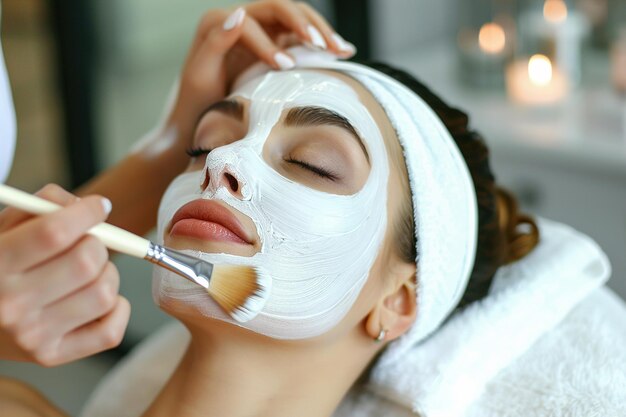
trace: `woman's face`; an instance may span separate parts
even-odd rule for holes
[[[392,224],[399,193],[398,169],[389,170],[388,147],[399,148],[395,135],[382,109],[361,85],[349,77],[330,71],[303,70],[265,74],[236,89],[227,99],[211,106],[199,119],[193,140],[192,158],[186,172],[174,181],[164,196],[159,213],[159,236],[167,247],[188,251],[208,261],[255,265],[265,268],[274,281],[271,295],[261,315],[242,326],[258,333],[280,339],[299,339],[319,336],[334,328],[338,331],[354,326],[375,303],[381,292],[385,261],[391,255],[387,225]],[[160,269],[155,269],[154,290],[155,300],[166,310],[184,321],[211,318],[230,321],[203,290]]]

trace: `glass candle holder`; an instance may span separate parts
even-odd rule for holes
[[[565,0],[533,0],[525,11],[520,15],[519,26],[520,41],[518,51],[519,55],[528,56],[539,54],[548,57],[553,65],[565,74],[570,84],[574,86],[580,82],[582,65],[581,54],[583,42],[590,32],[590,24],[586,16]]]
[[[458,73],[462,81],[471,86],[482,88],[496,88],[504,85],[504,69],[511,59],[515,50],[516,39],[515,18],[516,1],[511,0],[459,0],[459,30],[457,38],[458,60]]]
[[[570,87],[569,81],[566,75],[557,67],[552,62],[546,55],[536,54],[527,59],[520,58],[508,66],[506,73],[506,82],[508,97],[514,102],[522,105],[543,107],[553,105],[562,101],[568,94]]]

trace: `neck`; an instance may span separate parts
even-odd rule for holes
[[[190,327],[192,337],[188,350],[172,377],[143,417],[178,416],[182,417],[209,416],[251,417],[314,416],[330,416],[364,368],[370,352],[355,352],[354,347],[359,345],[354,339],[362,335],[349,336],[336,343],[322,342],[318,343],[278,342],[219,323],[212,335],[205,330]]]

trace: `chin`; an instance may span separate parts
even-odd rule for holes
[[[246,337],[249,341],[251,337],[270,341],[274,339],[268,337],[255,332],[242,326],[238,323],[224,317],[220,318],[205,315],[201,308],[182,300],[164,297],[156,301],[162,311],[184,324],[196,336],[217,336],[231,340],[237,340],[242,337]]]

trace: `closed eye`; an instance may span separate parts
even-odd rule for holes
[[[289,157],[289,158],[285,159],[286,162],[294,164],[303,168],[315,174],[320,177],[333,181],[337,181],[339,178],[337,175],[331,172],[326,169],[312,165],[306,162]]]

